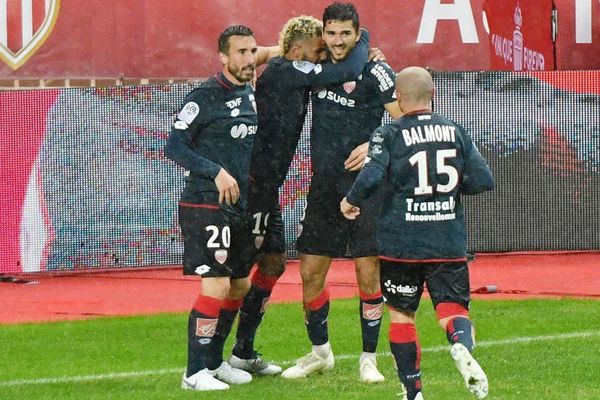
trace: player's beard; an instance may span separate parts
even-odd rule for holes
[[[347,45],[345,44],[341,46],[333,46],[335,47],[329,49],[329,52],[333,61],[336,62],[340,62],[346,59],[355,46],[355,42],[353,45]]]
[[[253,79],[254,71],[254,65],[248,65],[241,68],[236,67],[228,64],[227,68],[230,74],[236,78],[240,82],[247,82]]]

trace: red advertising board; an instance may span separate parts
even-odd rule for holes
[[[515,0],[500,1],[484,1],[484,10],[489,30],[489,39],[491,59],[491,69],[498,70],[520,71],[554,70],[554,60],[552,36],[552,26],[553,12],[552,3],[548,1],[531,2]]]
[[[24,78],[113,78],[121,76],[128,78],[190,78],[207,76],[220,67],[216,53],[216,38],[224,27],[233,24],[246,24],[254,30],[259,44],[270,45],[276,42],[278,31],[288,18],[301,14],[310,14],[320,18],[329,1],[309,0],[302,2],[283,0],[271,3],[260,0],[248,0],[242,4],[232,0],[173,0],[169,2],[158,0],[133,0],[125,2],[117,0],[33,0],[26,2],[8,0],[6,8],[0,8],[0,77],[9,79]],[[374,46],[381,48],[394,68],[399,69],[407,65],[424,65],[440,71],[511,69],[509,46],[517,30],[521,33],[523,44],[521,68],[526,69],[554,69],[555,65],[559,69],[591,69],[600,67],[600,2],[596,0],[404,0],[400,2],[377,0],[356,0],[362,24],[370,29]],[[554,3],[558,17],[558,34],[556,44],[552,40],[552,8]],[[514,21],[517,5],[521,11],[521,26]],[[485,9],[487,17],[487,29],[483,13]]]
[[[600,0],[553,0],[557,10],[558,24],[558,30],[556,42],[557,66],[558,70],[583,69],[600,69]]]

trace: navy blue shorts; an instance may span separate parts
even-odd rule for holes
[[[357,219],[351,221],[345,218],[340,210],[340,203],[346,192],[330,186],[334,184],[327,184],[313,180],[308,196],[304,217],[300,224],[299,230],[300,234],[297,241],[297,249],[300,253],[325,256],[336,258],[354,258],[379,255],[376,238],[376,221],[380,210],[382,190],[378,191],[361,206],[361,212]],[[348,191],[351,185],[346,185]]]
[[[222,212],[218,206],[179,203],[179,221],[184,242],[183,269],[185,275],[200,275],[204,277],[230,277],[235,279],[248,277],[252,265],[248,244],[253,239],[250,233],[250,227],[248,218]]]
[[[470,302],[470,293],[469,274],[467,262],[444,262],[410,263],[392,261],[381,259],[380,277],[382,293],[389,305],[396,310],[404,312],[415,312],[419,305],[425,282],[435,309],[439,303],[458,303],[468,310]]]
[[[255,209],[252,213],[252,229],[251,233],[253,238],[251,242],[255,250],[256,256],[260,253],[265,253],[269,254],[276,253],[286,253],[285,233],[285,229],[279,204],[276,204],[274,209],[268,210],[261,210]]]

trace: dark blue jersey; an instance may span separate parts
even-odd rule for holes
[[[254,92],[250,85],[235,85],[227,80],[222,73],[208,79],[199,87],[188,94],[174,123],[165,147],[165,155],[187,170],[186,184],[181,196],[181,202],[218,205],[218,189],[213,181],[222,167],[235,179],[240,187],[240,199],[235,208],[243,209],[247,200],[250,158],[257,126],[257,118]]]
[[[344,62],[336,64],[315,65],[307,61],[292,61],[282,57],[277,57],[271,60],[258,79],[256,93],[258,112],[258,131],[256,136],[251,165],[251,175],[258,190],[267,192],[271,197],[283,183],[297,146],[305,119],[311,89],[321,87],[328,84],[355,79],[359,76],[368,60],[369,42],[369,33],[363,29],[361,37],[355,48]]]
[[[378,221],[378,244],[380,255],[401,260],[434,260],[461,259],[466,257],[466,233],[463,209],[460,198],[460,194],[477,194],[493,188],[493,178],[490,169],[467,133],[459,126],[441,115],[430,112],[420,112],[406,115],[388,125],[376,129],[371,137],[367,161],[347,196],[349,203],[359,205],[373,192],[386,174],[387,190]]]
[[[313,109],[313,125],[311,135],[311,158],[314,175],[335,180],[342,176],[350,174],[354,179],[355,173],[347,172],[344,168],[344,162],[353,150],[359,145],[368,141],[371,133],[380,125],[385,109],[383,105],[395,101],[394,72],[385,62],[368,62],[361,75],[355,80],[328,86],[312,94]]]

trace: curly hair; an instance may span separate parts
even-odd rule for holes
[[[289,19],[286,23],[279,34],[279,47],[281,55],[285,55],[290,49],[294,45],[303,40],[322,36],[322,22],[312,16],[303,15]]]

